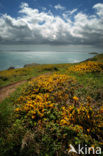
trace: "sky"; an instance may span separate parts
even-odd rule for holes
[[[23,0],[25,1],[19,0],[0,0],[0,44],[32,44],[37,45],[64,46],[69,45],[76,46],[86,46],[103,49],[103,0]]]

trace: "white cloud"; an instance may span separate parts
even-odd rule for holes
[[[65,14],[71,15],[75,13],[75,11],[76,13],[78,9],[77,8],[70,11],[69,9],[69,11],[65,11]]]
[[[71,15],[75,13],[75,11],[76,13],[78,9],[74,9],[71,11],[70,12]]]
[[[103,3],[98,3],[94,5],[93,8],[97,10],[97,14],[101,17],[102,16],[103,18]]]
[[[78,9],[74,9],[72,10],[64,11],[64,13],[62,14],[65,20],[71,23],[70,18],[73,14],[77,12]]]
[[[57,10],[65,10],[65,7],[60,5],[61,4],[58,4],[53,7]]]
[[[61,16],[54,16],[52,12],[50,11],[46,12],[42,11],[41,12],[37,9],[30,8],[28,4],[26,3],[22,3],[19,12],[20,15],[16,18],[14,18],[6,14],[2,15],[0,18],[0,43],[21,43],[46,44],[61,44],[59,45],[70,44],[77,45],[82,44],[99,46],[103,46],[103,4],[99,3],[93,6],[93,9],[97,10],[96,11],[96,13],[92,15],[88,15],[81,12],[78,12],[77,9],[73,9],[72,11],[68,10],[68,13],[72,15],[68,16],[65,12],[63,14],[65,18]],[[74,21],[71,20],[74,19]],[[76,14],[73,13],[75,12]]]
[[[22,2],[20,7],[23,8],[29,7],[28,3],[26,3]]]

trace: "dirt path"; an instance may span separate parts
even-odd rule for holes
[[[18,86],[19,86],[25,82],[27,81],[25,80],[23,81],[17,82],[4,87],[0,88],[0,102],[1,102],[12,93],[16,90]]]
[[[28,81],[28,80],[25,80],[21,81],[11,84],[7,86],[1,87],[0,90],[0,103],[7,97],[16,90],[19,86]],[[51,73],[49,71],[48,73],[42,74],[40,75],[46,75]],[[37,77],[32,77],[31,79],[30,77],[29,81],[35,78]]]

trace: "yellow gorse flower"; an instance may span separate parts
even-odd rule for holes
[[[70,69],[67,70],[74,72],[84,73],[95,72],[103,72],[103,63],[96,62],[92,61],[86,61],[88,62],[84,62],[77,65],[74,65],[68,68]]]
[[[26,116],[36,120],[36,118],[44,118],[47,111],[48,111],[55,108],[57,104],[63,101],[67,101],[69,98],[69,93],[67,93],[67,89],[69,92],[69,88],[70,82],[75,83],[75,79],[73,77],[65,75],[59,74],[54,74],[52,75],[44,75],[40,76],[29,82],[29,86],[28,87],[24,92],[24,96],[22,96],[18,98],[18,102],[20,109],[18,108],[16,108],[17,112],[20,114],[24,113]]]
[[[73,100],[78,101],[79,99],[76,95],[75,97],[74,95]]]
[[[101,106],[99,111],[102,115],[103,111],[103,106]]]

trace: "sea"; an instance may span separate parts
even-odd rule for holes
[[[63,49],[61,50],[49,50],[49,48],[45,50],[45,48],[41,48],[40,50],[37,49],[33,46],[28,45],[20,46],[19,45],[15,46],[8,46],[2,45],[4,46],[0,46],[0,71],[8,69],[10,67],[21,68],[26,64],[36,63],[41,64],[57,64],[70,63],[74,63],[83,61],[96,55],[94,54],[90,54],[90,52],[86,51],[79,51],[78,49],[73,51],[73,50],[69,49],[65,51]]]

